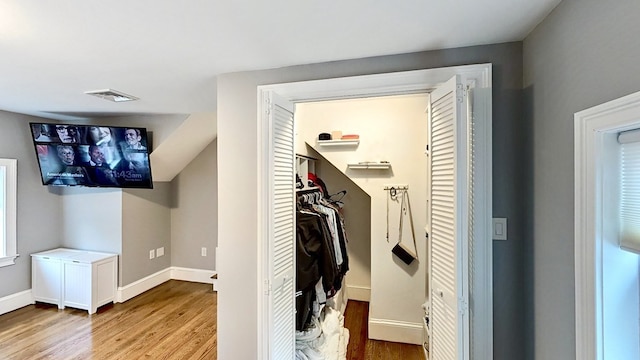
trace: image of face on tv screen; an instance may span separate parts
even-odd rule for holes
[[[63,124],[30,123],[43,183],[47,185],[75,185],[101,187],[124,187],[151,188],[152,184],[147,141],[147,130],[143,128],[109,127]]]

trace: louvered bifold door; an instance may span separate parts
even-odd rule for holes
[[[271,177],[264,181],[270,181],[270,210],[269,247],[271,264],[270,268],[269,303],[270,332],[269,337],[269,354],[271,360],[285,360],[294,358],[295,334],[294,249],[294,234],[295,228],[294,207],[294,135],[293,104],[279,97],[274,93],[268,93],[269,120],[271,124]]]
[[[431,146],[430,179],[431,187],[431,206],[430,261],[431,337],[431,358],[435,360],[452,360],[465,359],[466,340],[465,333],[469,329],[465,313],[465,289],[463,248],[465,239],[462,191],[465,185],[466,159],[463,143],[466,132],[464,126],[465,111],[463,91],[457,76],[434,90],[431,94],[430,142]]]

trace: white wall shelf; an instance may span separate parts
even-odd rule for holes
[[[389,163],[356,163],[354,164],[349,164],[347,165],[348,169],[357,170],[387,170],[391,168],[391,164]]]
[[[359,143],[359,139],[348,139],[346,140],[318,140],[317,143],[320,146],[357,146]]]

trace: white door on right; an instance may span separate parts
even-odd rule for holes
[[[467,94],[460,76],[455,76],[431,92],[429,119],[429,134],[430,154],[429,169],[430,185],[429,220],[430,258],[430,290],[431,310],[430,321],[431,333],[430,356],[431,360],[469,360],[468,273],[467,269],[469,216],[468,217],[469,196],[472,192],[469,186],[470,159],[468,155],[471,141],[467,123]]]

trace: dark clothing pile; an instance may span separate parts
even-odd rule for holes
[[[317,297],[316,290],[316,285],[321,279],[323,294],[327,298],[332,298],[341,287],[343,278],[348,270],[348,258],[346,248],[346,234],[344,230],[344,222],[338,208],[333,204],[317,196],[311,201],[298,201],[296,232],[296,260],[297,264],[296,283],[296,330],[305,330],[310,323],[313,313],[313,304]]]

